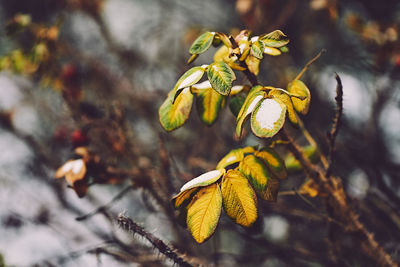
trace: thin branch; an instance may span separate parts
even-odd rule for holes
[[[297,80],[301,78],[302,76],[313,63],[323,54],[321,53],[325,53],[327,51],[324,49],[322,49],[318,54],[307,63],[300,73],[296,76],[295,80]]]
[[[159,252],[163,254],[170,259],[175,263],[179,264],[180,266],[189,267],[194,266],[189,263],[180,255],[172,248],[166,244],[161,240],[150,233],[136,223],[128,217],[122,214],[120,214],[117,219],[118,225],[124,230],[132,235],[137,234],[147,239],[153,246],[159,250]]]
[[[132,185],[129,185],[120,192],[115,196],[112,199],[112,200],[105,204],[97,208],[91,212],[87,214],[74,218],[78,221],[82,221],[87,219],[97,214],[105,211],[112,205],[121,198],[132,189],[133,189]]]
[[[335,102],[336,100],[336,114],[333,121],[333,124],[330,130],[327,135],[328,137],[329,145],[328,164],[329,162],[328,167],[326,171],[326,176],[328,176],[329,177],[331,170],[333,158],[333,154],[335,149],[335,143],[336,137],[339,131],[341,123],[341,119],[343,112],[343,88],[341,80],[338,74],[336,74],[335,77],[337,82],[336,93]]]

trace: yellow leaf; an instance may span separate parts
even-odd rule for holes
[[[256,107],[258,103],[263,100],[265,96],[265,92],[261,91],[262,87],[259,87],[260,89],[250,91],[250,92],[246,98],[245,101],[242,106],[237,117],[236,124],[236,133],[237,137],[241,137],[243,125]]]
[[[252,153],[255,151],[253,147],[249,146],[250,147],[241,148],[232,150],[227,154],[219,161],[217,165],[217,169],[224,168],[235,163],[237,163],[241,161],[244,157],[245,154]]]
[[[298,98],[294,97],[292,97],[292,99],[293,105],[295,110],[299,113],[306,115],[308,112],[311,99],[311,95],[309,90],[305,84],[301,81],[299,80],[295,80],[288,84],[288,85],[287,89],[289,93],[300,96],[301,97],[305,97],[304,101]]]
[[[215,230],[220,216],[222,204],[222,196],[220,188],[218,184],[212,184],[210,185],[199,190],[199,191],[193,198],[191,202],[188,207],[187,218],[187,225],[192,234],[194,238],[198,243],[202,243],[206,240],[213,234]]]
[[[310,179],[303,183],[298,192],[301,194],[306,194],[313,198],[317,196],[319,193],[319,189],[318,185],[312,180]]]
[[[211,86],[208,80],[209,88],[204,89],[199,91],[196,95],[196,105],[198,113],[201,119],[204,123],[208,125],[212,125],[216,120],[222,107],[224,96],[215,91]]]
[[[278,178],[283,179],[287,177],[287,173],[286,168],[284,162],[277,152],[271,148],[264,147],[261,151],[259,151],[255,152],[255,156],[264,160],[267,165],[274,175]]]
[[[246,57],[245,63],[247,64],[247,65],[250,72],[258,76],[259,70],[260,59],[259,59],[254,56],[250,54]]]
[[[179,193],[172,198],[172,202],[174,205],[174,206],[176,209],[181,207],[183,203],[188,202],[186,201],[190,200],[191,196],[193,196],[193,193],[199,188],[191,188],[191,189],[183,191]]]
[[[256,221],[257,217],[257,200],[256,195],[253,189],[244,175],[240,171],[234,170],[229,170],[224,177],[222,184],[221,190],[223,199],[223,203],[224,209],[228,216],[234,220],[237,224],[248,227],[252,225]]]

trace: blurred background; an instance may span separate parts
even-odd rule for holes
[[[233,148],[265,143],[251,134],[239,142],[234,139],[235,119],[227,106],[221,113],[216,124],[209,128],[201,123],[194,109],[188,122],[182,128],[167,134],[158,123],[158,108],[179,77],[187,70],[188,49],[197,36],[206,30],[236,34],[242,29],[249,29],[256,35],[280,29],[290,37],[289,53],[276,57],[266,56],[261,65],[259,78],[262,84],[285,88],[310,59],[322,50],[327,50],[310,68],[302,80],[309,86],[312,97],[310,113],[303,120],[325,153],[328,147],[326,136],[335,112],[335,72],[342,78],[344,92],[344,117],[338,138],[333,174],[341,177],[352,206],[383,248],[398,262],[400,245],[400,55],[399,29],[400,25],[400,3],[395,0],[380,1],[298,0],[185,0],[1,0],[0,5],[0,121],[0,266],[169,266],[173,263],[162,256],[141,237],[133,238],[120,230],[114,221],[117,213],[124,212],[148,231],[181,251],[196,265],[239,266],[374,266],[360,253],[358,241],[344,232],[332,237],[323,201],[318,198],[304,197],[297,194],[281,194],[276,203],[260,202],[259,220],[249,229],[241,228],[223,214],[215,235],[203,245],[196,244],[187,230],[178,223],[169,200],[186,181],[214,168],[219,159]],[[80,157],[88,157],[87,181],[72,188],[62,179],[54,179],[56,170],[66,162]],[[298,173],[292,175],[281,184],[281,192],[295,192],[304,180],[304,174]],[[196,61],[196,65],[209,64],[216,49],[212,48]],[[237,84],[247,83],[245,77],[238,75]]]

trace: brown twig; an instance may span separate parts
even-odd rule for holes
[[[333,159],[333,155],[335,148],[335,142],[341,123],[341,119],[343,112],[343,88],[341,80],[338,74],[336,74],[335,77],[337,82],[336,93],[335,102],[336,100],[336,112],[331,129],[330,130],[327,134],[328,139],[329,143],[328,164],[328,166],[326,170],[326,176],[329,177],[330,175],[332,164]]]
[[[159,252],[163,254],[170,259],[175,263],[181,266],[190,267],[193,266],[185,260],[180,254],[179,256],[177,251],[166,244],[161,240],[150,233],[136,223],[128,217],[122,214],[120,214],[117,219],[118,225],[124,230],[133,235],[138,234],[143,237],[147,239],[153,246],[159,250]]]

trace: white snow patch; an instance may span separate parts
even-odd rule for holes
[[[211,85],[208,79],[207,81],[201,82],[203,83],[196,84],[191,87],[193,87],[199,90],[211,88],[213,87]]]
[[[218,170],[214,170],[205,173],[195,178],[183,185],[181,189],[180,190],[181,192],[194,187],[197,186],[199,186],[207,182],[213,183],[213,180],[217,180],[222,174],[222,171]]]
[[[180,83],[178,88],[184,88],[192,85],[194,81],[195,81],[204,74],[204,71],[202,70],[198,70],[193,73],[186,78]]]
[[[257,112],[256,116],[256,120],[259,124],[261,128],[265,128],[270,130],[274,128],[274,125],[277,120],[281,117],[282,109],[281,105],[279,103],[272,99],[265,99],[261,104],[261,105]]]
[[[237,160],[237,157],[235,156],[230,156],[230,157],[226,159],[226,163],[229,163]]]
[[[77,159],[79,160],[74,160],[74,161],[70,163],[74,164],[72,166],[72,171],[74,174],[78,174],[82,169],[84,165],[84,163],[82,159]]]
[[[262,95],[255,97],[254,99],[249,106],[246,112],[245,117],[253,111],[258,103],[263,97]]]
[[[255,36],[251,38],[251,42],[253,43],[257,41],[258,41],[259,37],[260,36]]]

